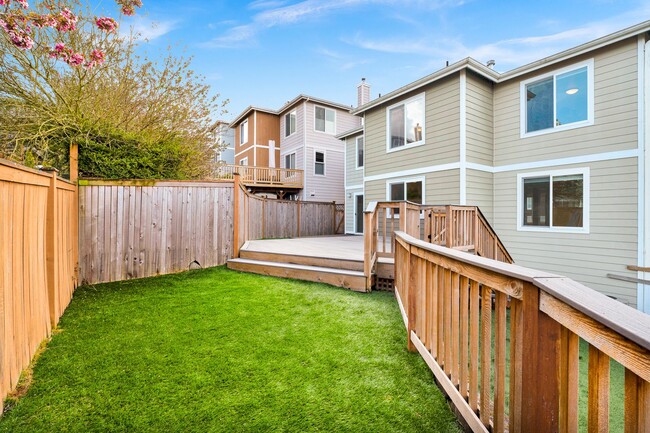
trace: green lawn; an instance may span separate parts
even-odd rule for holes
[[[31,389],[0,421],[0,432],[181,431],[209,432],[261,431],[380,432],[460,431],[456,422],[420,355],[406,352],[406,335],[396,303],[391,293],[359,294],[325,285],[237,273],[221,267],[169,276],[79,288],[61,321],[60,329],[36,364]]]

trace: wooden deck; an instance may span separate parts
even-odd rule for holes
[[[248,241],[242,249],[242,251],[277,254],[290,255],[297,255],[315,258],[331,259],[355,261],[363,261],[364,253],[363,235],[341,235],[339,236],[327,236],[284,239],[254,240]]]

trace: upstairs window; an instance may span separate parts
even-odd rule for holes
[[[335,124],[336,112],[332,109],[315,106],[315,130],[317,131],[324,132],[330,134],[335,134],[336,129]]]
[[[593,124],[593,61],[592,61],[554,73],[522,82],[522,136],[532,135]]]
[[[244,144],[248,142],[248,120],[245,120],[241,123],[240,128],[240,144]]]
[[[293,111],[285,115],[285,137],[287,137],[295,133],[296,129],[296,111]]]
[[[424,134],[424,127],[425,101],[424,94],[422,94],[393,106],[388,109],[388,129],[388,151],[401,148],[412,145],[423,144]]]
[[[544,174],[539,173],[519,175],[520,200],[519,204],[520,220],[519,229],[588,232],[588,173],[587,169],[570,172],[563,171]]]
[[[314,174],[317,175],[325,175],[325,153],[323,152],[316,151],[315,153],[314,168]]]
[[[359,136],[356,140],[356,167],[361,169],[364,165],[364,138]]]
[[[290,153],[292,154],[285,155],[285,168],[290,169],[295,169],[296,167],[296,153]]]

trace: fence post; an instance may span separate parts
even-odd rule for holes
[[[78,287],[79,281],[79,194],[78,175],[79,171],[78,166],[78,144],[74,142],[70,144],[69,155],[69,181],[74,184],[75,190],[73,194],[73,212],[72,216],[73,232],[75,237],[72,242],[73,246],[74,274],[74,288]]]
[[[446,247],[451,248],[452,246],[452,226],[453,228],[452,215],[451,206],[447,205],[445,207],[446,216],[445,220],[446,228],[445,227],[446,234],[445,238],[446,242]]]
[[[59,307],[58,302],[57,289],[59,279],[58,270],[58,255],[57,242],[58,214],[57,185],[57,169],[50,169],[51,176],[47,199],[46,226],[46,258],[47,280],[47,286],[50,322],[53,327],[56,326],[57,314]]]
[[[334,235],[338,234],[336,232],[337,227],[336,224],[336,201],[333,201],[332,204],[332,234]]]
[[[516,333],[510,341],[515,347],[511,370],[511,379],[521,385],[518,395],[514,397],[510,411],[520,415],[511,420],[512,431],[546,431],[551,432],[559,430],[559,354],[560,324],[539,310],[539,289],[530,283],[524,283],[521,308],[515,323]]]
[[[234,172],[233,175],[234,183],[233,190],[234,194],[233,201],[234,205],[233,220],[233,258],[239,258],[239,221],[240,217],[239,212],[240,203],[239,205],[240,187],[240,176],[239,172]]]
[[[407,306],[406,310],[407,318],[407,348],[409,352],[416,352],[417,350],[411,340],[410,336],[416,322],[416,307],[415,303],[416,295],[416,290],[418,290],[418,284],[420,277],[419,272],[419,257],[412,253],[411,248],[409,248],[408,253],[407,282],[408,286],[407,293]]]
[[[299,198],[297,201],[297,237],[300,238],[301,236],[301,208],[302,206],[301,201]]]

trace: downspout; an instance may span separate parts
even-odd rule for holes
[[[647,149],[647,145],[650,141],[650,128],[645,127],[650,121],[650,111],[647,106],[650,99],[650,41],[646,41],[645,34],[639,36],[638,44],[639,50],[639,111],[638,126],[639,148],[639,183],[638,187],[639,193],[639,255],[638,262],[643,267],[650,267],[650,255],[648,251],[650,244],[650,202],[647,198],[647,194],[650,190],[650,153]],[[637,308],[646,313],[650,314],[650,286],[638,283],[638,295]],[[638,272],[638,278],[646,280],[650,277],[650,273]]]

